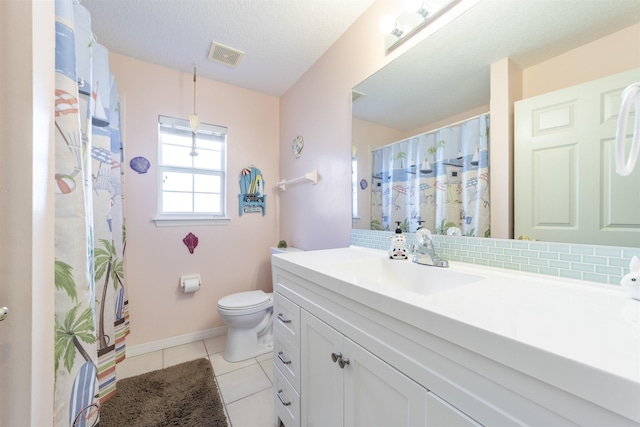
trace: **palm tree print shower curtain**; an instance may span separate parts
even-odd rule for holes
[[[372,153],[371,230],[395,230],[398,222],[403,232],[415,232],[417,228],[424,227],[437,234],[447,234],[448,228],[457,227],[467,236],[490,237],[489,174],[489,114],[483,114],[460,123],[422,134],[376,149]]]
[[[125,232],[122,205],[123,199],[121,162],[123,157],[117,88],[108,66],[108,51],[93,40],[90,15],[86,8],[71,0],[56,0],[56,101],[55,124],[56,155],[55,164],[55,282],[56,290],[55,313],[55,426],[91,426],[99,421],[99,406],[116,391],[116,364],[124,358],[124,344],[128,329],[128,307],[124,277]]]

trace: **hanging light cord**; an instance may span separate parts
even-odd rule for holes
[[[197,156],[198,154],[197,150],[196,149],[196,131],[197,130],[193,129],[193,123],[192,126],[192,149],[190,153],[189,154],[193,157]],[[197,117],[196,108],[196,68],[194,65],[193,83],[194,91],[194,95],[193,97],[194,101],[193,116]],[[190,117],[190,121],[191,123],[191,119]]]
[[[194,105],[193,110],[195,115],[196,113],[196,68],[194,65],[194,72],[193,77],[194,89],[193,87],[194,93]]]

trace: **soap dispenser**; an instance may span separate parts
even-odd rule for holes
[[[391,259],[400,260],[406,260],[408,257],[408,251],[406,245],[407,239],[402,233],[399,221],[396,221],[397,227],[394,235],[390,237],[391,241],[391,244],[388,250],[388,254]]]

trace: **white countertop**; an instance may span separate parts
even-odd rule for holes
[[[314,273],[330,289],[403,321],[531,376],[608,408],[640,422],[640,301],[631,299],[624,290],[613,285],[606,285],[456,262],[445,269],[414,264],[409,260],[389,260],[386,251],[352,247],[348,248],[274,255],[273,264],[314,281]],[[477,276],[475,281],[450,288],[441,285],[435,293],[419,293],[361,276],[337,267],[380,259],[417,277],[450,273]]]

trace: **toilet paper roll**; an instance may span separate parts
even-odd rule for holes
[[[200,289],[200,279],[196,277],[192,277],[194,278],[189,278],[181,280],[182,287],[182,291],[185,293],[189,293],[197,291]]]

